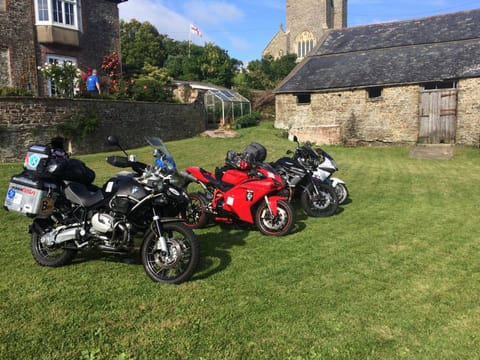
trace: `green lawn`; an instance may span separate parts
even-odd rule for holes
[[[154,283],[146,275],[139,261],[90,253],[79,257],[72,265],[61,268],[46,268],[36,265],[29,251],[28,219],[2,211],[0,217],[1,240],[0,245],[0,359],[374,359],[478,359],[480,346],[480,227],[476,211],[480,202],[479,149],[458,148],[452,161],[421,160],[409,158],[409,148],[356,148],[326,147],[341,167],[338,175],[349,187],[351,199],[336,216],[328,218],[309,218],[298,208],[296,228],[291,235],[279,238],[262,236],[256,231],[217,225],[196,232],[201,242],[201,263],[191,282],[176,286]],[[268,122],[257,127],[239,130],[241,137],[233,139],[194,138],[167,143],[179,166],[201,166],[210,169],[222,164],[227,150],[242,150],[251,140],[263,143],[268,149],[267,160],[273,160],[294,147]],[[117,170],[104,162],[105,153],[80,157],[98,173],[96,183],[100,184]],[[21,164],[1,164],[0,169],[0,197],[4,200],[10,176],[20,171]],[[149,161],[150,149],[144,148],[135,151],[143,161]]]

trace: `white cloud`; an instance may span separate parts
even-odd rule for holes
[[[189,0],[183,4],[185,14],[195,22],[202,24],[216,25],[234,22],[241,22],[244,18],[244,12],[235,5],[222,1],[207,1]]]
[[[172,38],[176,40],[186,40],[189,36],[189,28],[191,21],[173,10],[165,6],[161,2],[153,0],[135,0],[122,3],[119,7],[120,18],[126,21],[129,21],[135,19],[141,22],[147,21],[156,27],[160,34],[167,34]]]

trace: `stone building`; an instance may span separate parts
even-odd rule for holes
[[[328,31],[323,42],[301,62],[275,90],[276,98],[276,127],[288,129],[291,135],[297,134],[301,140],[309,140],[319,143],[337,144],[350,142],[371,143],[452,143],[480,146],[480,9],[406,21],[376,24]]]
[[[100,67],[103,56],[120,49],[119,21],[118,4],[128,0],[0,0],[0,88],[5,86],[29,89],[36,95],[44,95],[48,89],[40,81],[37,67],[49,63],[62,63],[66,61],[70,61],[82,69]]]
[[[347,0],[287,0],[286,5],[286,29],[284,30],[282,25],[277,33],[264,50],[263,56],[268,54],[276,58],[289,54],[295,53],[298,59],[303,59],[319,42],[320,44],[328,29],[339,29],[347,27]]]

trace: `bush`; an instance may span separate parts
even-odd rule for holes
[[[32,92],[26,89],[13,87],[0,87],[0,96],[33,96]]]
[[[244,115],[240,117],[236,118],[232,124],[232,128],[236,129],[241,128],[243,128],[257,125],[259,122],[260,117],[260,113],[258,112],[253,112],[250,114]]]
[[[172,100],[172,96],[171,92],[165,89],[164,83],[157,80],[151,79],[137,79],[134,83],[130,85],[129,91],[133,100],[142,101],[163,102]]]

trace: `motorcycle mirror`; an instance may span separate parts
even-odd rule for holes
[[[118,146],[123,153],[128,157],[129,156],[127,152],[122,148],[117,137],[114,135],[109,135],[107,139],[107,143],[112,146]]]
[[[109,137],[108,135],[107,141],[108,145],[115,146],[119,146],[119,142],[118,138],[114,135],[110,135]]]
[[[294,134],[293,141],[297,143],[298,143],[298,137],[295,135]]]

